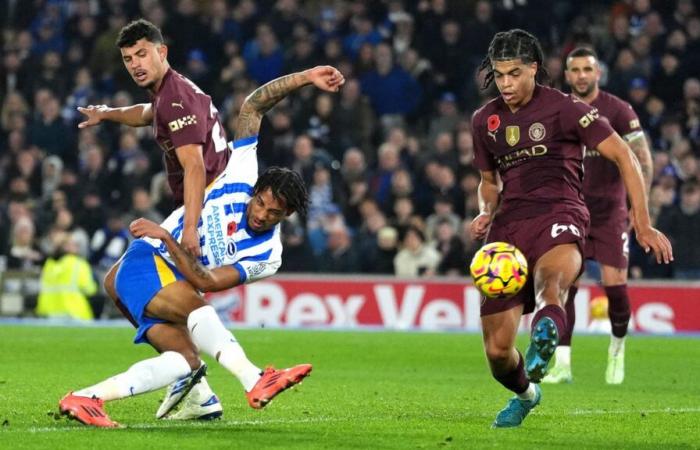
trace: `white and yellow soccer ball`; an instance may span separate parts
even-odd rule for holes
[[[526,283],[528,274],[528,265],[526,259],[520,250],[513,245],[505,242],[493,242],[483,246],[474,256],[470,265],[470,271],[475,285],[483,295],[489,298],[505,298],[514,295],[520,291]]]

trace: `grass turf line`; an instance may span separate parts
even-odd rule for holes
[[[84,387],[127,369],[133,362],[155,355],[151,347],[131,345],[132,331],[125,328],[56,328],[0,326],[0,448],[386,448],[660,448],[699,448],[700,392],[696,378],[700,370],[700,339],[633,337],[627,340],[626,382],[620,386],[606,386],[604,380],[608,338],[601,336],[575,336],[573,350],[574,384],[557,386],[543,385],[543,402],[518,430],[490,430],[491,421],[511,396],[489,376],[479,335],[418,333],[249,330],[235,332],[250,357],[257,365],[275,364],[278,368],[308,361],[314,364],[312,376],[301,386],[284,393],[263,411],[249,409],[239,383],[208,357],[210,383],[224,405],[224,419],[212,422],[158,422],[154,417],[163,391],[106,404],[110,416],[128,427],[120,430],[96,430],[64,418],[54,419],[58,401],[67,391]],[[524,349],[527,340],[520,338],[519,348]]]

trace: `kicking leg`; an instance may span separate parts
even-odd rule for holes
[[[193,343],[203,352],[213,357],[225,368],[237,377],[247,394],[249,404],[254,408],[262,408],[278,394],[290,387],[298,383],[310,373],[311,365],[303,364],[289,369],[279,370],[269,368],[264,372],[249,361],[240,345],[230,331],[226,329],[213,308],[205,302],[197,292],[186,282],[178,281],[167,286],[149,304],[146,311],[149,315],[177,323],[186,324]]]
[[[487,358],[493,376],[502,385],[516,394],[500,412],[493,423],[493,427],[512,427],[519,426],[532,408],[539,404],[541,396],[539,386],[529,382],[524,371],[524,365],[522,356],[515,347],[515,341],[523,307],[522,305],[503,312],[482,316],[482,322],[484,345]]]
[[[608,352],[608,360],[605,377],[606,383],[611,384],[621,384],[624,379],[624,361],[625,339],[631,314],[630,305],[627,288],[627,270],[606,265],[601,265],[602,271],[602,279],[606,295],[608,299],[608,312],[612,328],[611,340]]]
[[[553,355],[562,334],[566,329],[566,314],[563,308],[571,286],[579,275],[582,265],[582,256],[576,244],[561,244],[552,248],[538,259],[534,269],[534,285],[537,304],[545,304],[535,315],[532,322],[531,342],[526,353],[525,369],[529,379],[537,384],[546,375],[549,362]]]
[[[561,383],[571,383],[573,380],[571,365],[571,344],[576,317],[575,304],[574,300],[578,291],[578,285],[572,285],[569,290],[565,306],[566,318],[566,326],[565,330],[560,337],[559,343],[555,351],[555,357],[554,364],[547,375],[542,379],[542,383],[558,384]]]

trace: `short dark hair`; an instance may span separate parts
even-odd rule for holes
[[[306,216],[308,205],[308,194],[305,183],[300,175],[296,172],[287,168],[273,166],[266,169],[258,179],[253,189],[253,196],[270,188],[274,197],[283,201],[287,209],[299,213],[302,217]]]
[[[543,52],[540,44],[537,38],[530,33],[524,30],[515,28],[508,31],[499,32],[495,35],[490,43],[486,56],[478,68],[478,73],[488,70],[481,89],[487,89],[491,84],[494,78],[492,66],[492,61],[502,61],[520,59],[526,64],[537,63],[537,68],[536,77],[537,81],[542,81],[546,80],[548,76],[543,64]]]
[[[139,40],[145,38],[148,42],[160,44],[164,42],[162,34],[159,28],[152,23],[144,19],[139,19],[129,23],[120,30],[116,44],[120,48],[133,46]]]
[[[578,47],[573,50],[567,55],[567,61],[569,57],[570,58],[581,57],[586,57],[593,56],[597,61],[598,56],[594,49],[587,47]]]

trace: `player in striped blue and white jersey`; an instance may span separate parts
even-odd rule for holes
[[[303,364],[282,371],[269,367],[264,372],[248,360],[241,346],[221,322],[213,308],[204,301],[200,292],[218,291],[275,274],[281,263],[280,221],[294,212],[304,213],[309,198],[300,175],[286,168],[271,167],[257,178],[257,137],[262,117],[268,110],[292,91],[309,84],[330,92],[337,92],[344,82],[342,74],[333,67],[321,66],[273,80],[255,90],[242,105],[237,122],[231,158],[225,170],[205,192],[205,200],[199,225],[201,258],[185,250],[178,240],[182,229],[182,210],[177,210],[161,225],[140,218],[130,224],[130,231],[137,238],[105,279],[105,288],[127,318],[138,328],[135,343],[148,342],[161,354],[157,357],[138,362],[126,371],[95,385],[66,395],[59,404],[60,411],[88,425],[109,427],[118,425],[109,418],[103,408],[103,402],[148,392],[170,385],[166,398],[157,413],[157,418],[163,418],[192,391],[197,389],[210,395],[195,411],[206,412],[211,405],[219,405],[209,414],[192,413],[178,418],[213,418],[221,415],[221,408],[216,397],[203,380],[206,369],[199,356],[200,351],[210,355],[241,382],[251,407],[262,408],[279,393],[299,382],[311,372],[311,364]]]

